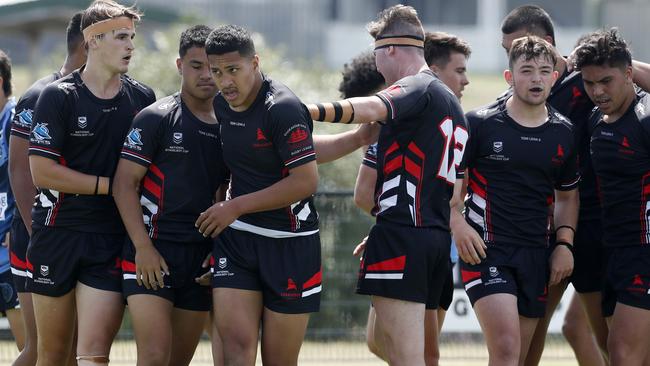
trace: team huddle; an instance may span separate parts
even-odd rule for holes
[[[323,287],[318,215],[313,198],[318,182],[317,165],[366,148],[355,186],[355,204],[377,218],[367,237],[353,250],[361,259],[356,293],[371,296],[367,336],[369,350],[391,365],[439,365],[439,333],[453,295],[452,265],[459,261],[463,284],[480,323],[492,365],[539,365],[549,320],[569,281],[577,291],[567,313],[564,331],[580,365],[650,365],[647,337],[650,333],[650,107],[650,65],[633,60],[628,46],[615,28],[582,35],[568,58],[557,53],[552,20],[541,7],[526,5],[512,10],[502,22],[502,44],[509,58],[504,77],[510,88],[488,105],[465,114],[460,105],[471,49],[463,39],[441,32],[425,33],[414,7],[398,5],[386,9],[366,28],[375,41],[373,53],[363,53],[345,66],[340,89],[344,100],[304,105],[288,87],[264,74],[250,34],[241,26],[194,26],[181,33],[176,64],[182,83],[178,93],[157,99],[151,88],[126,75],[134,50],[133,39],[142,13],[109,0],[97,0],[70,20],[67,31],[67,57],[60,70],[34,83],[16,104],[11,98],[11,70],[8,58],[0,51],[1,103],[0,202],[15,295],[2,302],[21,350],[13,365],[108,365],[111,346],[128,307],[137,344],[137,365],[189,365],[204,329],[211,337],[214,365],[255,365],[259,341],[263,365],[296,365],[311,313],[318,312]],[[362,124],[360,128],[333,135],[313,135],[313,121]],[[20,301],[22,320],[9,316]]]

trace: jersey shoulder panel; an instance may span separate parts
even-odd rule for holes
[[[149,104],[153,103],[156,99],[153,89],[146,85],[138,81],[126,74],[122,75],[122,79],[128,87],[135,91],[141,95],[147,100],[149,101],[148,105]]]
[[[549,104],[547,104],[547,106],[549,113],[549,122],[553,124],[556,124],[564,126],[571,131],[573,131],[573,125],[572,123],[567,117],[562,114]]]

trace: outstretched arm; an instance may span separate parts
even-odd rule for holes
[[[388,109],[382,100],[376,96],[370,96],[368,97],[361,97],[345,99],[340,101],[329,103],[308,104],[307,107],[312,119],[318,121],[336,123],[368,123],[376,121],[385,121],[388,116]]]

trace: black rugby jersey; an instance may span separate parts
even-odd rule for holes
[[[616,247],[646,245],[650,242],[650,96],[644,92],[639,91],[634,102],[623,116],[613,123],[607,123],[602,120],[603,116],[599,109],[595,109],[590,121],[593,127],[591,135],[591,155],[594,167],[599,183],[601,196],[603,232],[605,246]]]
[[[216,192],[221,184],[225,182],[228,174],[222,159],[218,124],[204,123],[196,117],[182,101],[180,95],[176,94],[161,99],[139,113],[133,121],[133,125],[124,142],[121,157],[148,168],[141,184],[141,202],[143,217],[149,236],[153,239],[181,242],[200,242],[206,240],[194,225],[199,215],[213,204]]]
[[[469,174],[466,204],[466,220],[483,238],[485,242],[522,246],[546,246],[548,241],[548,206],[552,203],[554,190],[571,190],[577,188],[580,176],[577,164],[577,153],[571,123],[551,106],[547,105],[549,111],[548,120],[540,126],[532,128],[523,126],[511,119],[506,110],[506,99],[501,99],[490,105],[467,114],[471,137],[467,148],[465,161]]]
[[[58,71],[38,80],[27,89],[27,90],[19,100],[15,109],[16,113],[12,122],[11,129],[11,135],[29,140],[30,136],[31,126],[34,109],[39,96],[45,87],[63,76]]]
[[[453,186],[457,176],[462,178],[462,169],[457,169],[461,162],[468,136],[464,115],[456,97],[452,93],[429,69],[414,75],[403,78],[377,94],[385,104],[388,110],[388,118],[380,133],[377,151],[377,181],[375,189],[375,205],[373,212],[378,218],[395,224],[416,227],[428,227],[449,230],[449,204],[453,191]]]
[[[27,90],[19,100],[15,108],[16,114],[15,114],[11,124],[11,135],[22,139],[29,140],[32,119],[35,106],[39,96],[43,89],[49,84],[62,77],[62,76],[58,71],[38,80],[27,89]],[[13,220],[18,220],[22,221],[19,210],[16,208]]]
[[[121,148],[134,116],[142,109],[155,101],[155,95],[150,88],[125,75],[121,75],[121,88],[113,99],[101,99],[92,94],[82,80],[79,71],[75,72],[46,86],[38,99],[32,122],[29,153],[55,160],[72,169],[86,174],[113,177],[120,155]],[[103,233],[120,233],[124,230],[119,214],[112,198],[105,195],[84,195],[64,193],[49,189],[40,189],[32,212],[34,226],[64,227],[77,231]]]
[[[579,221],[600,220],[600,203],[598,197],[596,180],[589,151],[589,117],[594,105],[585,91],[581,73],[577,72],[570,73],[566,72],[556,81],[547,100],[550,105],[571,121],[578,146],[578,158],[581,176],[579,186],[580,204]]]
[[[261,190],[270,186],[289,175],[289,170],[310,162],[316,159],[312,138],[313,123],[307,109],[293,93],[283,84],[265,77],[260,90],[254,102],[246,111],[238,112],[232,110],[220,93],[215,97],[215,112],[220,123],[224,159],[231,173],[231,183],[228,195],[232,198]],[[268,211],[247,214],[240,217],[230,226],[235,229],[249,231],[260,235],[278,238],[309,235],[318,231],[318,216],[311,196],[286,207]]]

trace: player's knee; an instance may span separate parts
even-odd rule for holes
[[[95,355],[85,354],[83,355],[78,355],[76,358],[78,366],[103,366],[109,364],[109,359],[108,355]]]
[[[581,335],[576,323],[574,319],[570,317],[565,317],[561,330],[563,335],[567,341],[571,344],[576,343],[580,339]]]
[[[507,334],[503,334],[494,341],[492,346],[490,349],[490,359],[500,360],[504,362],[504,365],[507,362],[518,361],[520,352],[520,339],[516,336]]]
[[[147,347],[146,349],[138,350],[138,365],[147,366],[165,365],[169,364],[170,360],[170,354],[169,349],[162,349],[165,347]]]
[[[440,355],[439,351],[436,346],[436,349],[425,352],[425,365],[428,366],[438,366],[440,357]]]
[[[233,356],[242,355],[247,355],[252,352],[256,352],[258,340],[257,335],[247,334],[243,332],[232,332],[231,334],[225,335],[221,335],[221,340],[224,354],[229,357]]]

